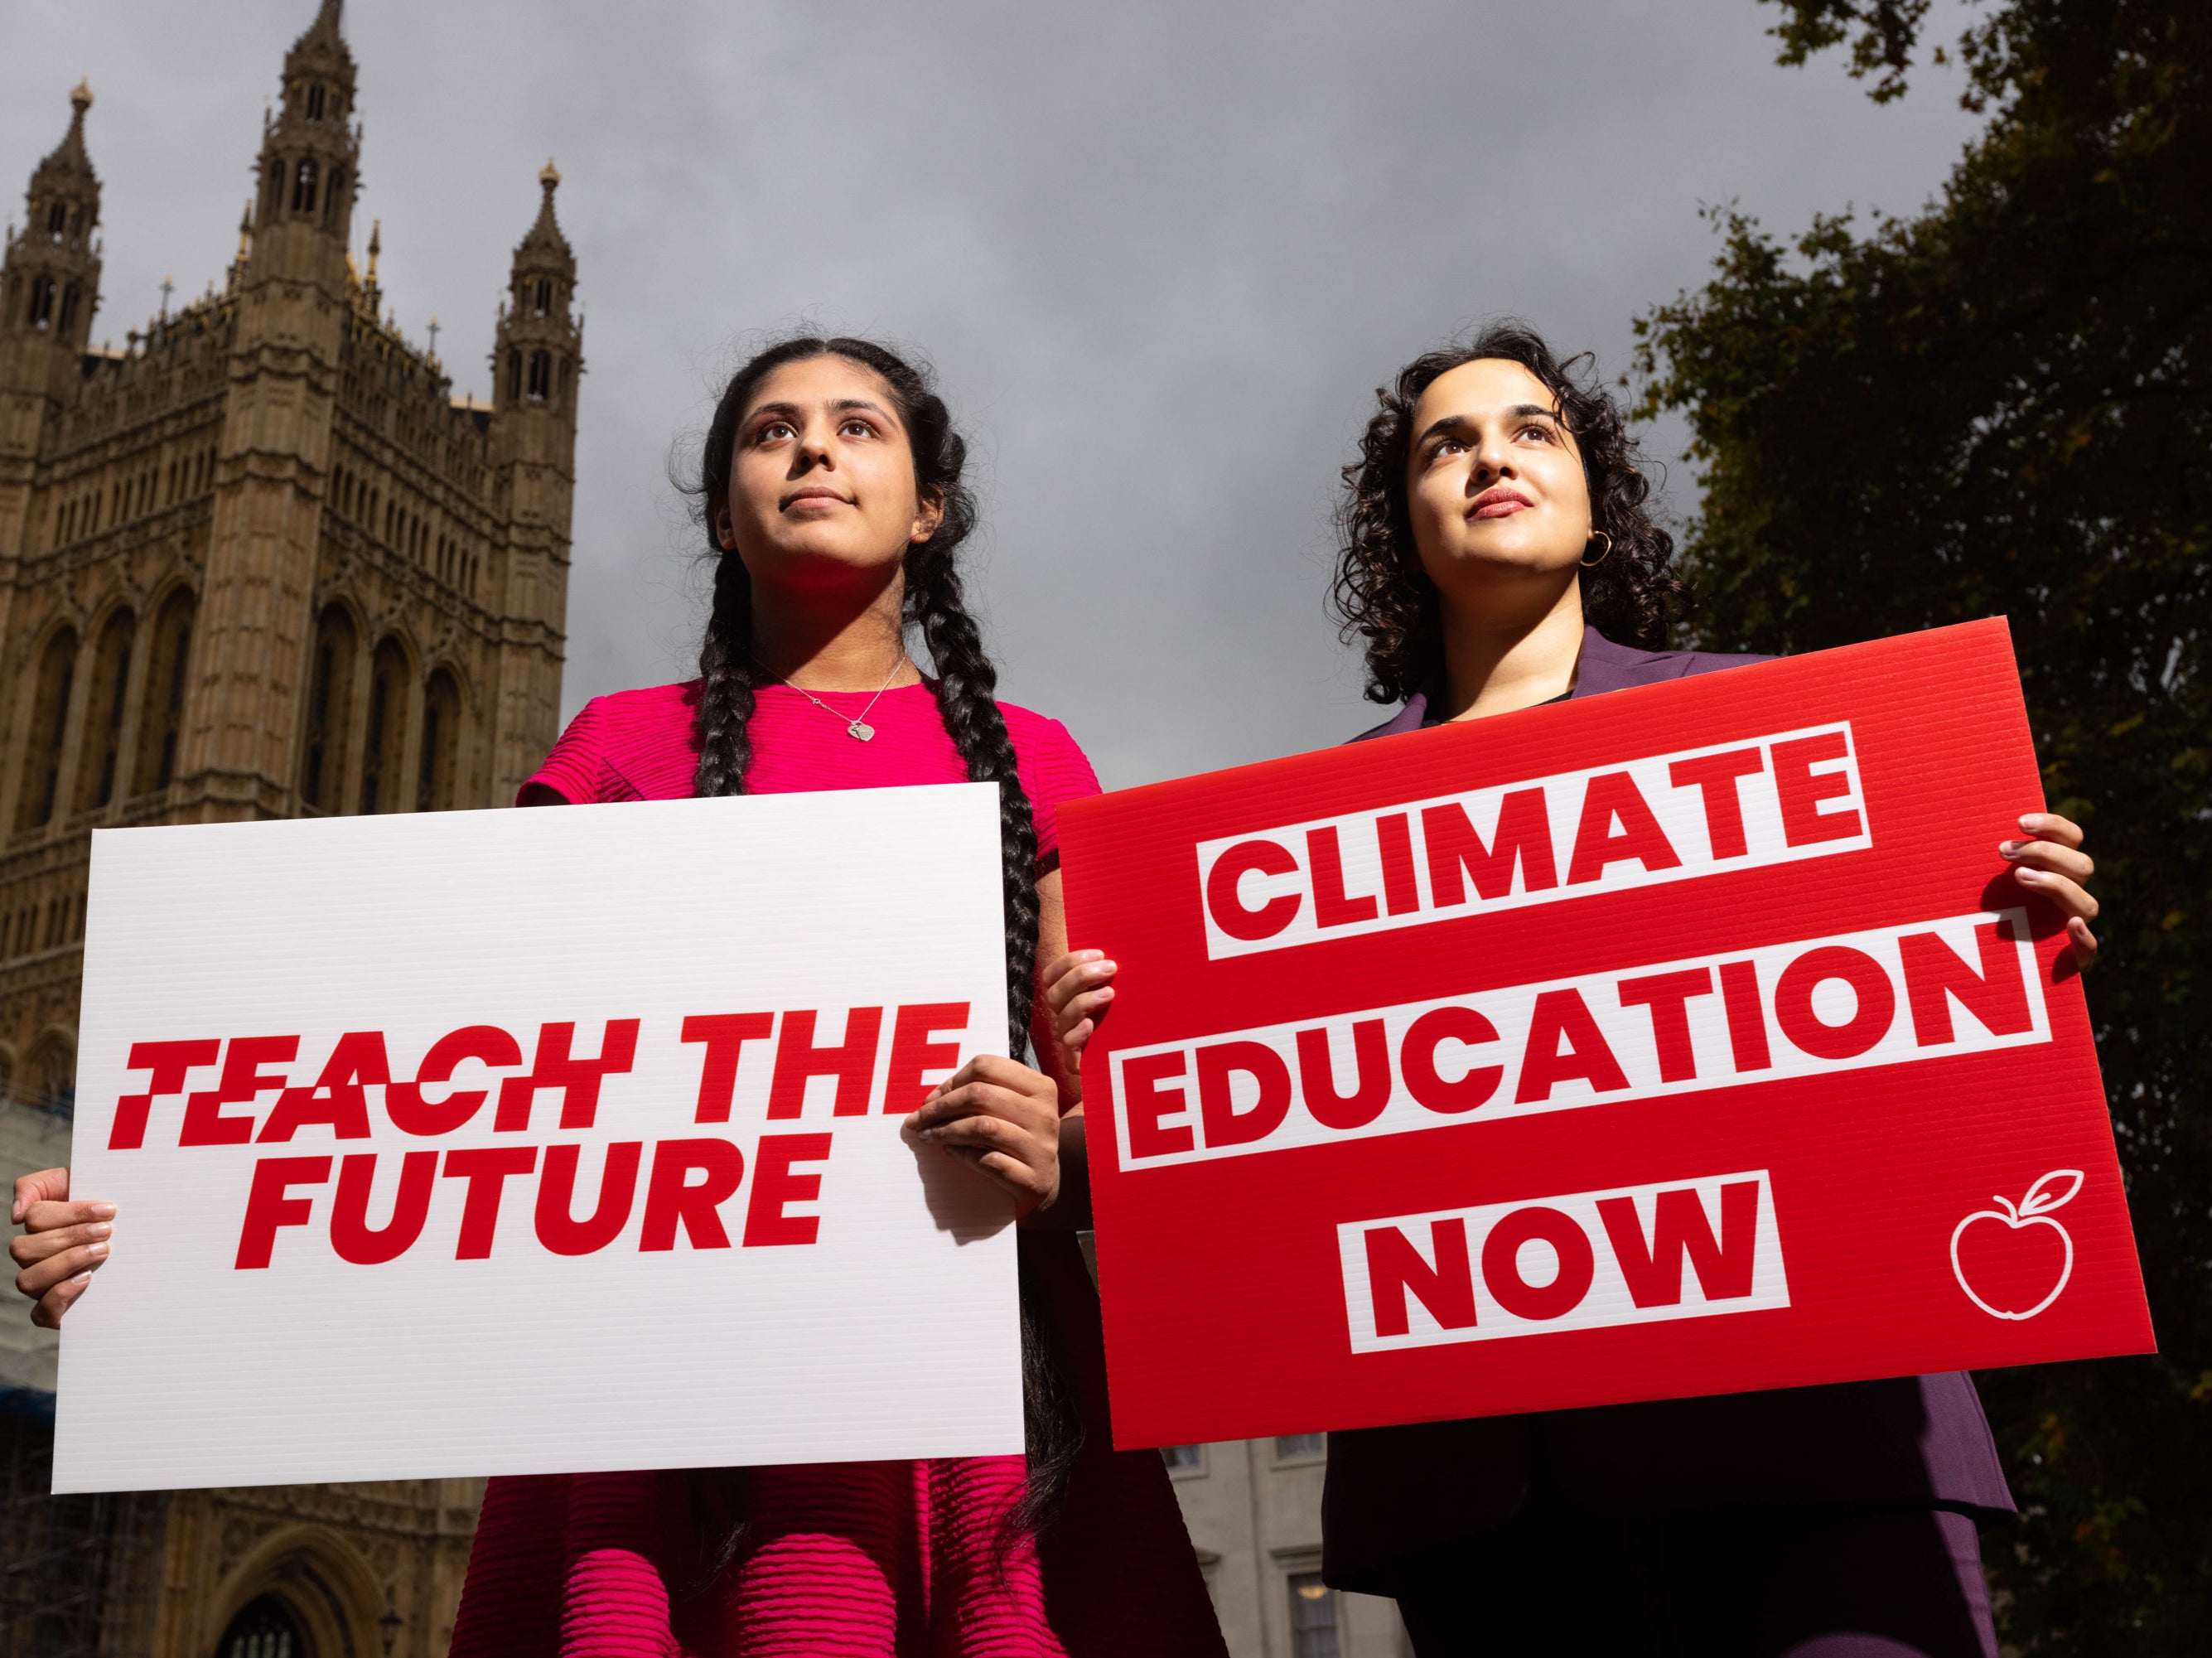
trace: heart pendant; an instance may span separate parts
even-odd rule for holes
[[[875,733],[873,727],[856,719],[848,726],[848,733],[856,740],[865,743],[872,739]]]

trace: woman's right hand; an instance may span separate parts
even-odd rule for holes
[[[1042,975],[1048,1003],[1052,1011],[1054,1036],[1067,1056],[1069,1072],[1074,1073],[1085,1047],[1115,995],[1112,982],[1118,965],[1097,949],[1069,951],[1048,964]]]
[[[106,1201],[69,1200],[69,1170],[52,1169],[21,1177],[15,1183],[11,1220],[25,1228],[24,1235],[12,1241],[9,1252],[21,1270],[15,1281],[18,1291],[35,1303],[31,1315],[33,1324],[53,1329],[108,1255],[115,1206]]]

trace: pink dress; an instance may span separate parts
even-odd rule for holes
[[[1217,1623],[1164,1467],[1156,1451],[1112,1451],[1097,1302],[1071,1235],[1023,1231],[1024,1262],[1043,1282],[1076,1374],[1087,1435],[1062,1510],[1041,1534],[1002,1546],[1002,1522],[1024,1491],[1020,1457],[773,1467],[748,1473],[746,1548],[730,1570],[707,1582],[691,1491],[683,1471],[493,1479],[489,1484],[453,1635],[452,1658],[598,1658],[598,1655],[763,1658],[1226,1658]],[[868,714],[873,740],[857,743],[843,726],[868,701],[867,694],[824,694],[837,718],[782,686],[757,693],[750,793],[964,781],[966,774],[925,685],[886,691]],[[576,717],[522,793],[574,803],[683,798],[692,793],[695,682],[597,698]],[[1057,866],[1057,805],[1098,792],[1090,763],[1062,726],[1027,710],[1001,704],[1037,827],[1040,872]]]

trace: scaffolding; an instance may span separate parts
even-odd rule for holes
[[[113,1618],[120,1578],[131,1575],[129,1555],[146,1514],[140,1493],[53,1496],[50,1491],[52,1445],[52,1396],[21,1388],[0,1391],[0,1658],[127,1658],[131,1644]]]

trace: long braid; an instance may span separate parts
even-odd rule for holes
[[[751,753],[748,726],[756,705],[751,663],[751,595],[750,577],[735,551],[724,551],[720,557],[715,572],[713,603],[700,658],[702,684],[695,720],[695,742],[699,756],[693,792],[702,798],[742,793]]]
[[[972,780],[1000,785],[1001,857],[1004,887],[1009,1053],[1019,1060],[1030,1038],[1039,912],[1034,878],[1036,843],[1031,806],[1018,777],[1016,756],[1003,714],[994,700],[997,673],[983,650],[979,629],[965,608],[959,574],[949,560],[939,561],[926,582],[908,586],[907,604],[936,666],[935,697],[941,720]]]

